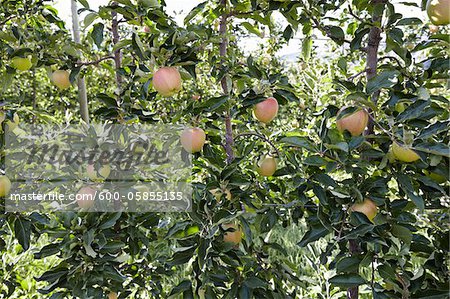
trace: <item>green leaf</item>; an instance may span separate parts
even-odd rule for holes
[[[400,73],[399,71],[395,70],[392,70],[388,71],[384,71],[368,81],[366,89],[367,94],[371,94],[383,88],[389,88],[395,85],[396,83],[396,79]]]
[[[133,49],[139,57],[141,60],[145,60],[147,57],[145,53],[144,46],[138,34],[134,33],[133,32],[132,41],[132,45]]]
[[[84,19],[84,26],[87,27],[99,17],[97,13],[92,12],[92,13],[87,14],[85,18]]]
[[[347,239],[354,239],[358,237],[361,237],[368,233],[368,232],[372,231],[375,226],[370,224],[362,224],[357,227],[358,228],[353,229],[350,233],[346,234],[344,238]]]
[[[359,265],[361,261],[361,258],[356,256],[351,256],[353,257],[345,257],[339,260],[336,264],[336,271],[340,273],[344,272],[345,273],[357,273],[359,268]]]
[[[333,277],[329,279],[329,283],[344,288],[348,288],[357,286],[367,283],[365,282],[367,281],[357,274],[341,274]]]
[[[265,288],[267,284],[266,282],[255,276],[254,276],[247,278],[244,282],[245,286],[246,285],[251,289],[261,288]]]
[[[24,251],[28,250],[30,245],[31,231],[31,222],[28,220],[19,217],[15,219],[14,225],[14,229],[15,235],[18,240],[19,243],[22,247]]]
[[[430,103],[431,102],[427,101],[420,100],[415,102],[412,105],[408,106],[408,108],[397,116],[397,120],[398,122],[402,122],[413,119],[418,118],[430,104]]]
[[[412,17],[414,18],[405,18],[400,20],[397,24],[397,26],[414,25],[418,25],[422,24],[422,21],[418,18]]]
[[[84,7],[88,9],[90,8],[89,4],[87,0],[78,0],[78,2],[84,6]]]
[[[187,15],[184,20],[184,24],[186,24],[188,23],[204,8],[207,3],[207,1],[206,1],[199,4],[190,11]]]
[[[316,241],[330,233],[329,232],[328,229],[321,225],[316,225],[312,227],[308,231],[303,237],[301,241],[297,244],[301,247],[305,247],[308,244],[312,242]]]
[[[446,157],[450,158],[450,150],[449,146],[439,143],[431,144],[433,143],[420,143],[413,147],[415,150],[423,152],[432,154]]]
[[[283,33],[283,38],[287,41],[291,39],[294,35],[293,29],[292,29],[291,25],[288,25],[285,29]]]
[[[395,281],[396,279],[396,275],[395,271],[389,264],[385,263],[377,267],[378,272],[382,278],[383,277],[386,280],[391,280]]]
[[[39,259],[49,256],[54,255],[60,252],[61,250],[61,244],[59,243],[52,243],[54,244],[49,244],[45,246],[38,252],[34,254],[34,258]]]
[[[114,226],[120,217],[122,213],[120,212],[116,212],[118,213],[111,213],[105,214],[104,218],[102,219],[98,228],[100,230],[106,229]]]
[[[302,56],[305,61],[309,61],[309,60],[311,56],[311,51],[313,43],[311,36],[308,36],[304,38],[302,42]]]
[[[325,206],[328,206],[328,202],[325,190],[320,186],[316,184],[314,184],[312,188],[314,193],[317,197],[318,198],[320,203]]]
[[[261,37],[262,35],[262,34],[257,25],[253,25],[248,22],[244,22],[240,24],[245,27],[249,33],[252,33],[256,35]]]
[[[192,285],[191,281],[187,280],[183,280],[183,281],[179,283],[176,287],[173,288],[170,294],[170,296],[181,293],[182,292],[186,291],[191,290],[192,286]]]
[[[396,237],[405,242],[405,244],[410,245],[412,240],[412,232],[407,228],[403,226],[399,225],[393,225],[392,228],[391,233]]]
[[[402,174],[397,174],[397,180],[399,184],[399,185],[409,198],[414,202],[418,209],[422,211],[424,208],[424,201],[422,197],[414,190],[411,179],[406,175]]]
[[[241,286],[239,290],[239,294],[238,298],[246,299],[250,299],[251,297],[251,291],[249,287],[248,288],[245,284]]]
[[[98,48],[100,48],[104,38],[103,33],[104,28],[104,24],[102,23],[96,23],[95,25],[94,23],[93,29],[91,33],[91,36]]]

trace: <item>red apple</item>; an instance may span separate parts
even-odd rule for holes
[[[279,108],[278,103],[276,99],[272,97],[270,97],[265,100],[255,105],[253,112],[255,118],[262,122],[266,124],[273,120],[277,114]]]
[[[339,131],[342,132],[346,130],[350,132],[352,136],[357,136],[362,134],[367,126],[369,118],[367,111],[363,109],[360,109],[350,114],[341,115],[345,111],[351,107],[344,107],[339,110],[337,115],[337,119],[336,123]]]
[[[186,128],[182,133],[180,139],[182,145],[185,150],[190,153],[198,152],[202,150],[204,143],[205,145],[206,136],[205,132],[200,128]]]
[[[446,25],[450,24],[450,0],[429,0],[427,1],[426,10],[431,22],[435,25]]]
[[[153,78],[153,86],[157,92],[158,92],[163,96],[170,96],[181,90],[182,84],[181,75],[175,67],[162,67],[154,73]]]

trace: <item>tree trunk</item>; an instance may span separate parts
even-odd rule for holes
[[[227,157],[227,163],[230,164],[234,159],[233,146],[234,142],[232,129],[231,116],[231,112],[229,107],[226,112],[225,121],[226,130],[225,141],[225,145],[224,145]],[[219,54],[222,59],[222,63],[224,63],[227,52],[228,43],[228,39],[226,35],[227,31],[227,23],[229,15],[225,11],[222,16],[220,21],[219,32],[221,36],[221,42],[219,48]],[[229,95],[229,88],[226,76],[221,79],[221,84],[224,94]],[[227,6],[227,0],[221,0],[221,4],[225,10]]]
[[[373,14],[372,17],[372,22],[375,26],[371,27],[369,33],[367,46],[366,67],[366,77],[368,81],[377,75],[378,56],[379,46],[381,39],[381,34],[382,30],[376,26],[377,24],[381,24],[382,18],[382,14],[378,15]],[[361,249],[359,245],[357,240],[349,240],[349,250],[351,255],[356,255],[361,253]],[[347,289],[347,295],[348,299],[358,299],[359,295],[359,291],[357,286]],[[369,135],[374,133],[374,124],[371,118],[369,118],[369,123],[365,135]],[[378,100],[379,94],[379,90],[371,95],[371,98],[374,104],[376,104]],[[386,2],[383,0],[373,0],[372,5],[374,6]],[[368,113],[371,113],[370,109]]]
[[[80,111],[81,117],[85,123],[89,123],[89,113],[87,99],[87,92],[86,88],[85,79],[80,76],[77,81],[78,89],[78,95],[80,107]],[[74,41],[79,44],[81,44],[79,25],[77,6],[76,0],[71,0],[72,24]]]

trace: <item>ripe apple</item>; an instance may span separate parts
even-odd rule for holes
[[[378,209],[374,202],[373,201],[369,199],[365,199],[362,203],[356,203],[352,205],[351,210],[359,212],[365,214],[369,220],[373,222],[373,220],[377,214],[378,213]]]
[[[116,299],[118,298],[118,294],[115,292],[110,292],[108,295],[108,299]]]
[[[258,167],[258,173],[263,176],[272,176],[275,172],[277,168],[276,158],[269,156],[267,156],[260,160]]]
[[[429,25],[429,30],[431,34],[435,34],[439,31],[439,27],[435,25]]]
[[[450,0],[428,0],[426,7],[427,13],[429,17],[431,22],[435,25],[446,25],[450,24]]]
[[[183,147],[187,152],[192,153],[198,152],[202,150],[204,143],[205,145],[206,136],[205,132],[200,128],[196,127],[197,128],[186,128],[182,133],[180,139],[181,143]]]
[[[192,99],[196,101],[200,100],[201,96],[199,95],[194,95],[193,94]]]
[[[95,201],[96,190],[89,186],[85,186],[87,187],[82,187],[78,192],[76,196],[76,200],[79,207],[84,209],[88,209],[92,207],[94,205]]]
[[[273,120],[277,114],[279,108],[278,103],[276,99],[272,97],[270,97],[265,100],[255,105],[253,112],[255,118],[262,122],[266,124]]]
[[[2,175],[1,177],[0,175],[0,197],[4,197],[4,196],[8,195],[11,189],[11,183],[9,179],[6,175]]]
[[[342,132],[346,130],[350,132],[352,136],[357,136],[362,134],[367,126],[369,118],[367,111],[363,109],[360,109],[350,114],[341,115],[345,110],[350,107],[344,107],[339,110],[337,115],[337,119],[336,123],[339,131]]]
[[[158,92],[163,96],[170,96],[181,90],[182,84],[181,75],[175,67],[162,67],[155,72],[153,76],[153,86],[157,92]]]
[[[110,175],[111,169],[109,165],[108,164],[104,165],[101,166],[98,170],[98,172],[95,168],[93,164],[89,164],[86,168],[86,171],[89,178],[94,181],[101,179],[105,179]]]
[[[62,89],[66,89],[70,87],[71,85],[69,78],[70,74],[68,71],[64,70],[56,70],[56,71],[52,73],[51,79],[54,84],[59,88]]]
[[[32,63],[30,59],[29,58],[15,57],[12,60],[12,64],[14,68],[18,70],[23,71],[29,70],[32,66]]]
[[[210,192],[215,196],[216,200],[220,200],[222,196],[222,194],[225,194],[227,200],[231,200],[232,199],[232,195],[229,189],[225,188],[226,189],[221,189],[217,188],[215,189],[211,189]]]
[[[227,223],[229,224],[223,224],[222,227],[224,230],[233,229],[235,230],[233,231],[228,231],[224,233],[223,240],[226,243],[231,243],[236,246],[237,245],[241,242],[242,238],[242,231],[237,225],[232,223]]]
[[[413,162],[419,159],[420,159],[420,157],[415,151],[411,149],[406,146],[402,146],[398,143],[394,141],[392,145],[392,152],[395,158],[400,161],[410,163],[408,162]]]

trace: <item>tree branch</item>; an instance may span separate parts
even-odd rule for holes
[[[357,73],[347,78],[347,81],[351,81],[361,75],[365,73],[366,73],[367,70],[365,68],[364,70]]]

